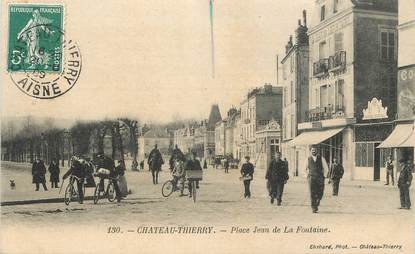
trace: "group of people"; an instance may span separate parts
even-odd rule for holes
[[[113,182],[117,200],[119,203],[122,198],[126,196],[128,191],[126,181],[124,176],[126,168],[123,160],[119,160],[116,167],[114,161],[112,158],[99,153],[95,162],[90,161],[90,160],[74,156],[70,159],[70,166],[67,172],[62,177],[62,181],[72,176],[76,176],[70,180],[76,182],[80,203],[83,203],[84,197],[83,188],[85,184],[87,188],[96,186],[93,175],[95,170],[98,172],[101,169],[105,169],[109,171],[108,179]],[[41,183],[45,191],[49,190],[46,185],[46,169],[44,161],[36,158],[32,165],[32,181],[36,186],[35,191],[38,191]],[[58,184],[60,180],[60,168],[57,160],[53,159],[49,166],[51,188],[59,188]],[[104,191],[104,178],[100,177],[99,185],[100,191]],[[119,183],[121,183],[121,190],[119,184]]]
[[[324,193],[325,183],[325,178],[329,178],[328,183],[332,185],[332,195],[338,197],[340,182],[344,174],[344,169],[337,158],[333,158],[333,162],[329,168],[325,158],[318,154],[317,147],[313,145],[310,150],[311,154],[308,158],[306,164],[307,178],[309,189],[311,208],[313,213],[317,213]],[[265,177],[267,181],[267,188],[269,193],[271,205],[277,200],[277,205],[281,206],[284,187],[289,178],[288,169],[288,164],[286,160],[281,160],[281,152],[276,152],[275,156],[270,163],[267,169]],[[409,193],[409,188],[412,181],[412,169],[410,161],[406,159],[401,159],[400,162],[401,169],[398,180],[398,185],[400,193],[401,209],[410,209],[411,205]],[[254,166],[250,161],[249,156],[245,156],[246,161],[241,168],[241,173],[245,191],[244,198],[251,198],[250,184],[253,179],[254,170]],[[392,176],[392,184],[394,184],[393,177],[393,168],[392,157],[390,157],[386,163],[387,177],[387,184],[389,184],[389,176]]]
[[[309,189],[311,208],[313,213],[317,213],[324,193],[325,183],[325,178],[329,179],[328,183],[332,185],[332,196],[338,196],[340,183],[344,173],[344,169],[338,159],[334,157],[330,169],[325,158],[318,154],[316,146],[312,146],[306,164],[307,178]],[[276,152],[267,169],[265,176],[266,182],[271,204],[276,200],[279,207],[282,203],[282,198],[285,185],[289,179],[289,169],[287,160],[281,160],[281,152]],[[169,160],[169,164],[174,180],[174,187],[178,189],[177,184],[181,182],[181,197],[183,193],[186,171],[191,170],[202,170],[201,163],[196,157],[196,152],[191,152],[186,156],[176,145]],[[123,177],[126,169],[124,161],[120,160],[117,166],[114,165],[114,160],[102,154],[97,156],[96,168],[103,168],[109,170],[109,180],[113,181],[118,202],[126,195],[126,181],[121,185],[125,188],[120,191],[119,182],[119,176]],[[92,175],[94,170],[92,162],[75,157],[73,157],[69,170],[64,174],[63,179],[71,175],[76,176],[80,199],[83,200],[83,184],[90,182],[95,186]],[[400,193],[401,209],[410,209],[411,205],[409,190],[412,180],[412,169],[409,160],[403,159],[399,161],[401,168],[398,180],[398,185]],[[251,198],[250,184],[253,179],[255,166],[250,161],[250,157],[246,156],[240,170],[241,176],[244,186],[244,198]],[[152,173],[153,184],[158,184],[158,175],[164,162],[161,154],[156,145],[150,153],[147,162]],[[45,191],[47,191],[46,182],[46,168],[44,163],[41,159],[36,158],[32,166],[33,183],[36,184],[36,191],[38,191],[41,183]],[[49,166],[51,188],[58,188],[60,169],[57,160],[52,160]],[[386,162],[386,184],[389,184],[389,178],[390,176],[394,186],[393,170],[394,168],[391,155]],[[99,184],[102,191],[104,190],[104,179],[101,178]],[[189,193],[191,198],[192,187],[189,181]],[[199,184],[197,180],[195,188],[199,188]]]
[[[47,191],[48,189],[46,185],[46,167],[44,161],[39,159],[40,158],[36,158],[33,163],[32,166],[32,181],[36,186],[36,187],[35,191],[39,191],[40,184],[42,184],[44,190]],[[56,160],[52,160],[49,166],[48,170],[50,174],[51,189],[52,188],[59,188],[58,183],[59,183],[60,169],[58,164]]]
[[[178,188],[177,184],[180,184],[180,196],[184,196],[184,187],[186,172],[190,170],[202,170],[201,163],[197,158],[197,154],[193,151],[186,155],[176,145],[172,152],[169,162],[169,167],[171,172],[173,176],[174,188]],[[161,170],[161,168],[164,163],[161,153],[158,149],[157,144],[156,144],[150,153],[147,161],[149,166],[149,168],[152,173],[153,180],[153,184],[158,184],[158,174]],[[192,197],[192,186],[190,180],[188,183],[189,197]],[[199,188],[199,182],[200,181],[196,180],[196,188]]]

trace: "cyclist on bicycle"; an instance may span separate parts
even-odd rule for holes
[[[185,173],[184,162],[185,161],[181,160],[178,159],[173,162],[174,165],[172,173],[173,177],[173,186],[174,190],[177,190],[178,188],[178,183],[180,183],[180,196],[184,196],[183,192],[184,192]]]
[[[72,164],[68,171],[63,175],[63,179],[65,179],[72,175],[76,177],[75,179],[77,183],[77,188],[79,196],[79,203],[82,204],[84,198],[83,187],[86,174],[86,171],[79,158],[78,158],[74,156],[71,160]]]
[[[115,170],[115,165],[114,160],[103,154],[99,154],[97,157],[98,161],[98,170],[103,169],[105,169],[109,171],[108,178],[113,183],[116,195],[117,201],[117,202],[121,202],[122,197],[121,194],[118,183],[117,178],[119,174],[120,173]],[[104,191],[104,180],[105,178],[100,176],[100,180],[99,185],[100,191]]]
[[[196,152],[194,151],[190,153],[190,158],[186,161],[185,166],[185,171],[192,170],[202,170],[202,168],[199,160],[196,159]],[[192,181],[190,181],[188,183],[189,195],[190,199],[192,196]],[[196,180],[196,187],[198,190],[199,186],[199,182],[200,181]]]

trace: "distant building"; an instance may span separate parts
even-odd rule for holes
[[[227,117],[221,121],[216,123],[215,132],[215,155],[225,156],[229,156],[234,157],[234,147],[233,149],[234,141],[234,130],[236,127],[236,119],[239,113],[236,108],[231,108],[227,113]]]
[[[182,128],[174,131],[174,145],[177,145],[180,150],[184,153],[188,153],[192,151],[196,152],[199,158],[204,158],[204,143],[206,132],[206,127],[207,121],[202,121],[199,123],[191,123],[187,124]]]
[[[309,85],[309,39],[307,33],[308,29],[307,26],[306,11],[303,11],[303,22],[301,25],[301,20],[298,20],[298,26],[295,32],[295,40],[294,42],[291,35],[290,38],[286,46],[285,55],[281,62],[283,71],[283,77],[282,81],[283,85],[283,99],[282,142],[282,157],[287,159],[292,173],[294,175],[298,175],[298,156],[296,153],[295,148],[287,144],[298,135],[297,124],[306,121],[306,114],[309,104]]]
[[[397,44],[397,25],[398,17],[396,0],[344,0],[328,1],[316,0],[314,5],[313,20],[308,32],[309,38],[309,108],[306,114],[306,120],[298,125],[298,131],[302,132],[289,143],[296,148],[299,159],[299,173],[305,175],[305,162],[312,144],[319,145],[320,152],[330,164],[333,158],[338,158],[345,168],[344,178],[351,179],[363,179],[380,180],[381,170],[385,155],[377,147],[388,135],[392,129],[392,122],[396,113]]]
[[[206,127],[206,131],[204,139],[204,154],[205,160],[206,160],[210,163],[212,163],[215,155],[215,131],[216,123],[220,122],[222,119],[220,112],[219,107],[217,104],[213,104],[215,105],[212,105],[210,114],[207,123]]]
[[[158,148],[162,154],[165,164],[168,160],[173,146],[173,134],[167,130],[154,128],[149,129],[144,135],[138,138],[139,148],[139,160],[146,160],[149,154],[157,143]]]
[[[256,132],[268,124],[271,119],[275,119],[277,122],[281,122],[282,116],[282,87],[275,87],[270,84],[266,84],[262,87],[256,88],[248,93],[247,97],[241,102],[241,121],[240,125],[241,137],[241,157],[250,156],[255,163],[257,153],[260,153],[261,146],[257,146],[256,141]]]

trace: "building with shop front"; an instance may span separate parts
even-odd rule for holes
[[[345,168],[344,178],[351,179],[379,180],[385,155],[377,146],[391,133],[396,112],[397,41],[397,0],[367,0],[363,1],[341,0],[315,0],[312,23],[308,31],[309,39],[309,108],[306,113],[306,118],[304,122],[298,124],[299,135],[290,142],[299,157],[299,175],[305,175],[305,161],[309,154],[310,145],[318,145],[320,152],[326,159],[330,163],[334,157],[338,158]]]
[[[298,19],[298,26],[295,32],[295,40],[294,42],[291,35],[285,49],[285,56],[281,61],[283,73],[282,77],[283,93],[283,99],[282,140],[281,144],[282,152],[282,156],[287,159],[291,169],[291,173],[295,176],[298,175],[298,157],[296,154],[295,148],[289,145],[289,142],[298,135],[297,124],[305,121],[309,103],[308,92],[309,94],[309,41],[307,33],[308,30],[307,25],[306,12],[303,10],[303,23]]]
[[[256,88],[249,92],[246,98],[241,103],[241,114],[240,133],[241,131],[240,141],[241,157],[250,156],[252,161],[255,162],[260,147],[257,147],[256,141],[256,132],[268,124],[271,119],[276,119],[277,122],[280,122],[282,118],[282,87],[276,87],[266,83],[263,87]]]
[[[268,167],[271,161],[274,157],[276,152],[281,152],[281,131],[280,125],[275,119],[271,119],[268,124],[259,128],[256,132],[256,144],[258,153],[257,154],[257,168],[261,169],[265,171]]]
[[[392,154],[396,162],[402,159],[406,159],[411,160],[414,164],[415,130],[414,132],[415,108],[415,45],[414,41],[415,31],[415,18],[414,14],[415,8],[415,2],[411,0],[399,0],[399,17],[398,34],[399,40],[398,45],[399,49],[398,56],[398,68],[397,91],[397,118],[395,122],[395,126],[393,131],[387,139],[378,147],[385,151]],[[397,162],[396,165],[399,171],[399,165]]]

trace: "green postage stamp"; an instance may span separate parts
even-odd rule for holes
[[[29,71],[36,70],[46,72],[54,72],[58,73],[62,71],[62,67],[63,51],[62,47],[63,37],[63,17],[64,11],[62,5],[44,5],[22,4],[10,4],[8,9],[9,13],[8,63],[8,72]]]

